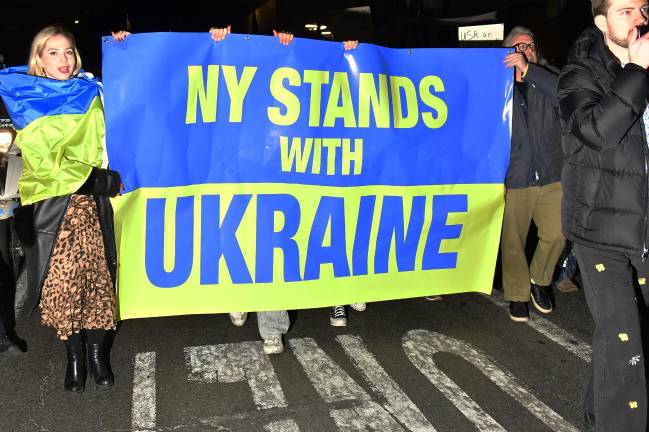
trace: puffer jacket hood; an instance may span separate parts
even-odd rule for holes
[[[567,64],[572,64],[581,62],[594,61],[599,63],[605,67],[609,72],[617,72],[621,66],[620,62],[611,52],[606,45],[602,32],[595,27],[590,27],[583,31],[573,44],[567,56]]]

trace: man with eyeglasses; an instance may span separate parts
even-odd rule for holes
[[[604,431],[646,432],[648,404],[643,340],[646,336],[649,266],[649,112],[646,105],[649,92],[649,35],[640,36],[642,28],[647,25],[648,0],[591,0],[595,26],[585,30],[573,45],[560,78],[558,92],[565,158],[562,180],[565,192],[563,201],[562,218],[564,234],[574,243],[574,251],[581,270],[585,296],[595,324],[591,370],[586,394],[584,419],[589,430]]]
[[[558,69],[539,65],[538,47],[530,30],[521,26],[511,29],[502,46],[514,48],[514,52],[505,56],[505,65],[514,69],[515,81],[514,89],[510,161],[505,183],[506,188],[504,216],[501,241],[503,286],[505,299],[509,301],[509,312],[511,320],[524,323],[529,320],[529,301],[540,313],[550,313],[553,309],[551,290],[554,270],[565,244],[560,222],[560,210],[562,191],[560,180],[562,161],[560,126],[556,104],[556,92],[558,80]],[[529,266],[526,256],[526,242],[532,219],[538,229],[538,243]]]

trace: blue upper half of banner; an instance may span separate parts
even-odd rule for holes
[[[18,66],[0,70],[0,93],[16,129],[21,130],[33,121],[45,116],[51,116],[69,114],[85,114],[94,99],[100,95],[100,87],[97,80],[83,71],[76,77],[63,81],[27,74],[27,66]]]
[[[291,183],[330,186],[390,185],[503,184],[509,158],[513,72],[503,64],[507,49],[391,49],[362,43],[353,51],[344,51],[342,43],[297,39],[288,46],[281,45],[275,37],[229,34],[223,42],[214,42],[208,32],[135,34],[118,44],[108,37],[103,40],[103,70],[108,151],[112,167],[120,172],[127,191],[145,187],[167,187],[217,183]]]

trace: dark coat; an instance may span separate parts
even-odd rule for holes
[[[47,272],[57,236],[69,203],[70,195],[56,197],[50,198],[16,209],[15,214],[16,229],[25,251],[27,280],[27,291],[22,310],[16,310],[24,315],[29,314],[39,305],[41,291]],[[117,256],[116,251],[112,207],[108,198],[116,195],[119,191],[121,181],[118,172],[100,169],[94,169],[89,178],[77,193],[82,194],[92,195],[96,202],[108,268],[115,287]]]
[[[523,96],[517,85],[514,90],[512,136],[509,167],[507,173],[505,185],[509,189],[518,189],[533,186],[541,186],[560,181],[563,155],[561,148],[561,131],[556,102],[556,93],[559,73],[557,69],[550,67],[544,67],[530,63],[527,73],[523,80],[527,85],[527,101]]]
[[[642,118],[647,105],[646,99],[649,95],[649,72],[640,66],[629,64],[622,68],[620,62],[609,50],[600,31],[593,27],[583,32],[571,49],[567,65],[562,72],[559,85],[559,101],[563,132],[563,149],[565,157],[562,179],[564,193],[562,207],[562,223],[565,236],[574,242],[595,248],[608,250],[636,256],[647,256],[648,170],[649,163],[646,137]]]

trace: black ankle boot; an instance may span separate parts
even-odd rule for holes
[[[88,369],[90,376],[94,379],[96,384],[99,389],[105,389],[111,387],[114,383],[114,377],[111,371],[107,356],[104,349],[104,344],[87,343],[87,353]]]
[[[66,345],[67,359],[68,360],[64,384],[64,388],[68,391],[78,393],[83,392],[85,387],[86,371],[82,346],[80,345],[74,346]]]

